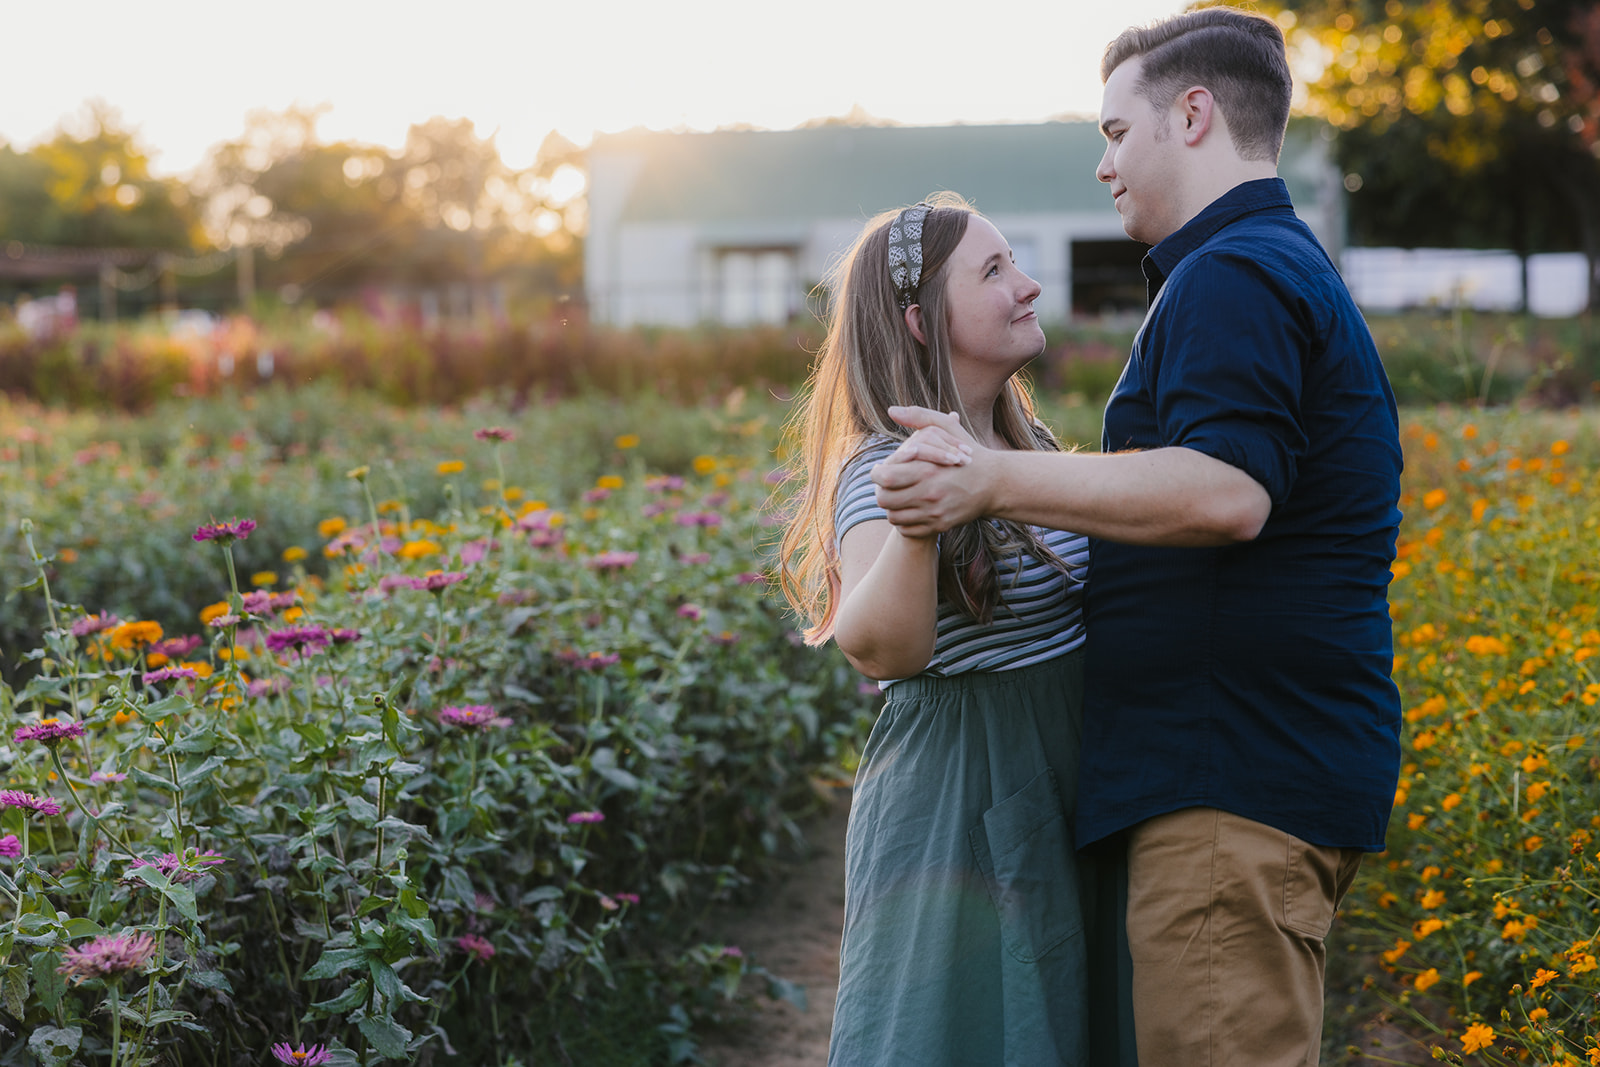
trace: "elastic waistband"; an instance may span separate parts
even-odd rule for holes
[[[1040,663],[1009,670],[967,672],[950,676],[920,675],[894,682],[884,693],[889,698],[914,698],[927,696],[986,691],[1010,686],[1031,684],[1062,673],[1080,671],[1085,650],[1081,647],[1065,654]]]

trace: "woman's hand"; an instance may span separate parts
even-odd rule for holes
[[[947,422],[928,425],[916,430],[884,463],[927,462],[942,466],[963,466],[970,462],[977,443],[959,423],[958,418],[951,414]]]

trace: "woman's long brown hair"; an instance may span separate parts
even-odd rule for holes
[[[826,339],[785,439],[800,468],[797,489],[790,479],[791,509],[780,545],[780,584],[789,602],[810,623],[804,633],[807,644],[821,644],[831,636],[838,606],[839,572],[834,516],[840,473],[875,435],[903,441],[910,433],[887,415],[890,405],[913,405],[965,415],[952,370],[946,289],[948,260],[965,233],[974,209],[956,193],[939,193],[925,201],[933,206],[923,227],[923,280],[915,298],[921,306],[926,344],[916,341],[897,303],[888,267],[888,229],[898,210],[874,217],[824,282],[833,304]],[[1068,567],[1024,524],[981,518],[946,532],[940,540],[938,594],[981,623],[990,623],[1002,597],[996,561],[1026,551],[1066,573]],[[995,431],[1012,449],[1059,451],[1054,435],[1037,420],[1032,395],[1020,375],[1014,375],[995,399]]]

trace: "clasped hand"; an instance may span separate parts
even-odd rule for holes
[[[985,512],[984,490],[988,485],[987,469],[993,453],[979,444],[962,426],[958,415],[912,406],[895,406],[888,409],[891,418],[914,432],[890,457],[872,470],[877,503],[888,512],[889,520],[905,536],[927,538],[973,520]]]

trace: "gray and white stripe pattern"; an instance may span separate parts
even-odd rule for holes
[[[975,671],[1000,671],[1028,666],[1061,656],[1083,645],[1085,638],[1082,605],[1089,547],[1083,535],[1035,527],[1043,542],[1071,568],[1070,577],[1027,553],[997,562],[1002,584],[1001,603],[990,626],[982,626],[945,600],[940,600],[934,657],[924,673],[946,676]],[[876,504],[870,468],[888,458],[899,443],[885,438],[876,438],[844,468],[834,506],[836,537],[841,540],[851,527],[868,520],[887,518],[887,513]]]

